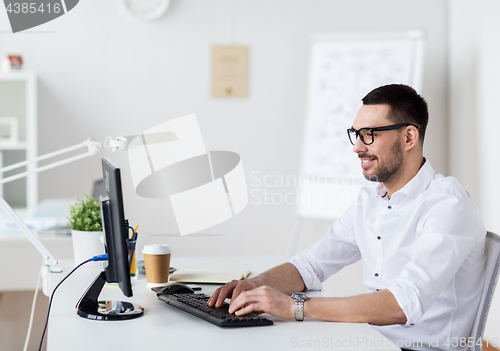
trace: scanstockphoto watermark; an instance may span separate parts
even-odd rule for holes
[[[64,15],[71,10],[78,4],[79,0],[61,0],[57,1],[51,0],[28,0],[24,1],[16,0],[4,0],[5,10],[7,13],[13,34],[15,33],[41,25]]]
[[[334,176],[318,175],[310,172],[300,175],[280,175],[264,174],[259,171],[252,171],[250,174],[249,190],[250,204],[255,205],[265,204],[266,205],[302,205],[311,206],[324,204],[341,205],[348,205],[354,201],[362,201],[362,198],[356,198],[360,187],[367,182],[365,179],[358,176]]]
[[[394,342],[384,338],[374,339],[367,337],[351,337],[342,339],[329,337],[306,339],[292,337],[289,341],[289,346],[296,348],[313,348],[317,349],[326,348],[348,348],[352,349],[381,348],[391,348],[395,347],[409,349],[433,348],[438,349],[461,348],[473,348],[477,346],[482,347],[483,342],[488,346],[499,347],[499,342],[497,337],[490,340],[477,339],[473,337],[449,337],[444,340],[430,338],[427,340],[398,340]]]
[[[297,349],[306,348],[346,348],[355,349],[359,348],[361,350],[368,348],[394,348],[396,345],[389,340],[382,337],[379,339],[375,339],[367,337],[352,337],[340,339],[338,338],[326,337],[311,339],[305,339],[294,337],[289,339],[289,346]]]

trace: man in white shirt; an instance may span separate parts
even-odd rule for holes
[[[398,346],[411,345],[411,349],[425,350],[432,347],[445,350],[466,348],[471,329],[477,310],[484,280],[485,242],[486,231],[472,199],[454,177],[447,177],[435,172],[423,156],[423,144],[428,118],[427,102],[410,87],[403,85],[387,85],[375,89],[362,99],[363,103],[348,134],[354,151],[360,159],[364,177],[370,181],[361,189],[357,199],[339,220],[332,224],[324,238],[287,262],[251,279],[231,282],[215,291],[207,304],[219,307],[226,297],[231,297],[230,312],[240,315],[252,312],[264,312],[284,318],[302,320],[304,316],[329,321],[370,323]],[[321,282],[344,267],[361,259],[363,267],[363,282],[367,289],[366,294],[344,298],[308,298],[304,293],[292,294],[307,289],[314,290],[321,289]]]

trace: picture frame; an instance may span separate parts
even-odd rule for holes
[[[0,117],[0,143],[17,143],[19,134],[18,133],[18,117]]]

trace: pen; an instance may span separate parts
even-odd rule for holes
[[[133,238],[136,232],[137,232],[138,226],[137,224],[136,226],[133,230],[132,238],[131,236],[129,240],[135,240]],[[131,230],[131,227],[130,228]]]
[[[129,257],[129,266],[132,267],[132,262],[133,264],[135,251],[137,241],[138,233],[137,234],[138,225],[136,225],[131,239],[129,240],[131,241]],[[135,270],[134,268],[134,272],[135,274]]]

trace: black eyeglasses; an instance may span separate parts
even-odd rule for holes
[[[409,123],[402,123],[398,124],[387,126],[371,128],[362,128],[358,130],[351,128],[347,129],[347,133],[350,141],[352,145],[355,145],[356,140],[358,135],[363,144],[368,145],[373,144],[374,140],[373,132],[392,130],[396,130],[408,126],[413,126],[418,129],[417,125]]]

